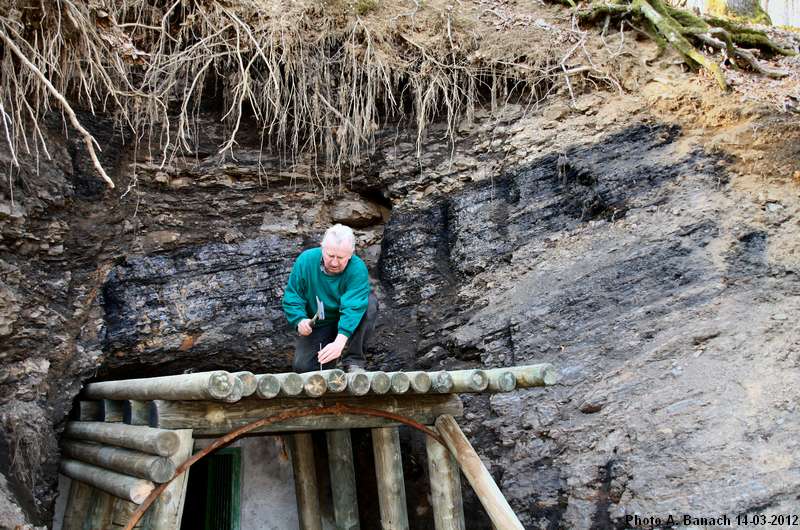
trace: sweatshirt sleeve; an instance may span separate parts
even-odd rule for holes
[[[360,262],[348,284],[346,291],[342,295],[340,301],[340,317],[338,325],[338,333],[350,337],[353,333],[367,310],[370,290],[368,271],[363,262]]]
[[[302,319],[309,318],[306,313],[306,302],[303,296],[305,281],[303,277],[301,259],[298,258],[294,264],[285,289],[282,303],[284,312],[289,323],[295,329]]]

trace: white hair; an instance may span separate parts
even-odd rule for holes
[[[327,229],[321,242],[321,246],[325,247],[329,244],[335,246],[350,246],[353,252],[355,249],[355,237],[351,228],[341,224],[336,224]]]

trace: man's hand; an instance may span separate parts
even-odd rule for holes
[[[300,321],[297,327],[298,333],[302,336],[309,336],[312,332],[311,319],[304,319]]]
[[[339,333],[334,341],[325,346],[318,354],[318,360],[321,365],[332,361],[340,357],[347,342],[348,337]]]

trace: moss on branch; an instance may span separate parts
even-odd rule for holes
[[[661,0],[617,0],[610,2],[595,2],[586,7],[576,7],[575,14],[580,23],[591,24],[610,18],[627,18],[642,22],[648,34],[663,48],[669,46],[679,52],[689,66],[702,68],[711,73],[723,91],[728,88],[724,73],[715,60],[701,52],[699,46],[705,46],[724,51],[729,58],[739,60],[757,73],[775,78],[785,77],[786,72],[760,64],[755,55],[746,49],[756,49],[769,58],[778,55],[796,55],[793,51],[784,49],[775,43],[762,31],[717,17],[701,17],[688,10],[676,8]],[[570,0],[552,0],[558,3],[565,3]]]

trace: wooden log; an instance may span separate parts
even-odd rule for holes
[[[299,374],[303,380],[303,390],[305,395],[309,397],[319,397],[323,395],[327,392],[327,383],[324,376],[323,376],[318,372],[311,372],[309,373]]]
[[[125,527],[135,511],[138,509],[139,505],[116,497],[114,497],[112,521],[112,528],[116,529]],[[151,510],[148,510],[134,527],[136,529],[145,529],[152,530],[150,519]]]
[[[516,384],[517,388],[523,388],[554,385],[557,381],[557,373],[552,364],[546,363],[531,365],[507,368],[513,373],[516,378]]]
[[[68,497],[62,522],[62,530],[84,530],[84,523],[90,510],[92,498],[93,487],[83,482],[70,479],[70,488]]]
[[[460,473],[457,462],[447,448],[429,436],[426,436],[426,446],[431,494],[431,500],[434,518],[435,530],[465,530],[465,523],[461,490]]]
[[[374,372],[366,372],[367,377],[370,379],[370,389],[373,394],[387,394],[391,388],[391,380],[385,372],[379,371]]]
[[[62,459],[60,469],[63,474],[73,479],[84,482],[117,497],[136,503],[140,505],[155,487],[151,481],[140,479],[74,460],[68,459]]]
[[[431,425],[440,414],[463,415],[463,406],[457,395],[417,394],[370,396],[355,397],[343,396],[316,398],[278,398],[270,400],[246,399],[230,405],[212,401],[165,401],[157,400],[150,403],[151,426],[169,429],[194,429],[196,436],[220,436],[255,420],[285,412],[298,411],[329,406],[339,403],[356,407],[371,408],[400,414],[426,425]],[[362,415],[328,415],[302,417],[267,426],[254,432],[277,432],[361,428],[398,425],[394,420]]]
[[[427,372],[421,371],[415,371],[411,372],[406,372],[410,381],[411,390],[416,393],[428,393],[431,389],[432,382],[431,381],[431,376]]]
[[[131,450],[76,441],[66,440],[62,446],[63,454],[70,458],[125,474],[159,483],[167,482],[174,475],[175,467],[169,458],[156,456]]]
[[[244,389],[244,385],[241,379],[237,377],[233,377],[233,388],[231,392],[225,397],[221,401],[228,403],[233,403],[239,401],[243,396]]]
[[[347,379],[344,371],[340,369],[330,369],[318,372],[325,378],[328,392],[337,393],[345,391],[347,387]]]
[[[238,378],[242,382],[243,386],[242,397],[248,397],[254,394],[256,390],[258,382],[255,376],[252,372],[246,371],[240,371],[232,373],[233,376]]]
[[[119,400],[136,399],[140,400],[163,399],[185,400],[202,399],[225,399],[233,390],[235,377],[229,373],[224,371],[206,372],[149,378],[90,383],[84,389],[84,395],[89,398],[96,399],[115,399]]]
[[[453,380],[453,387],[451,391],[455,393],[472,392],[482,392],[488,387],[489,381],[488,375],[485,371],[477,369],[450,371],[449,373]]]
[[[505,368],[498,368],[485,371],[489,379],[487,390],[494,392],[509,392],[515,389],[516,385],[516,378],[513,373],[513,372]]]
[[[67,422],[64,433],[64,437],[81,440],[87,440],[131,449],[161,456],[170,456],[179,448],[179,438],[174,432],[141,426],[135,426],[122,424],[97,422]]]
[[[332,497],[334,512],[335,527],[339,530],[356,530],[360,529],[352,446],[350,430],[334,430],[326,432],[328,449],[329,471],[332,482]]]
[[[494,525],[499,529],[506,530],[524,530],[522,525],[488,471],[452,416],[443,415],[437,419],[435,424],[447,447],[454,456]]]
[[[257,375],[258,383],[257,395],[264,399],[270,399],[279,396],[286,396],[288,397],[301,395],[303,391],[303,379],[299,374],[291,372],[289,373]]]
[[[102,405],[100,401],[92,400],[93,401],[85,400],[80,400],[72,410],[71,419],[74,421],[101,421],[101,409]]]
[[[346,374],[347,380],[347,393],[351,395],[356,395],[358,396],[367,394],[370,389],[370,380],[366,373],[360,372],[355,373],[350,373]]]
[[[123,403],[123,422],[130,425],[146,426],[149,424],[148,409],[148,405],[146,401],[130,400],[125,400]]]
[[[91,501],[89,509],[87,513],[82,514],[84,518],[82,529],[98,530],[111,528],[112,524],[114,504],[117,498],[111,494],[95,487],[89,485],[91,492]]]
[[[393,427],[371,429],[378,490],[378,496],[381,519],[381,526],[383,530],[405,530],[409,528],[406,504],[406,500],[398,429]]]
[[[110,422],[122,422],[124,418],[123,401],[104,399],[100,401],[100,416],[99,421]]]
[[[403,394],[409,391],[410,387],[410,379],[406,373],[402,372],[391,372],[387,374],[390,379],[390,391],[395,394]]]
[[[152,522],[148,530],[176,530],[181,528],[181,521],[183,513],[188,481],[189,472],[184,472],[169,484],[148,512],[152,512]],[[180,430],[175,431],[180,441],[179,448],[174,455],[170,458],[174,466],[179,466],[192,455],[194,443],[192,430]]]
[[[294,476],[300,530],[322,530],[319,506],[319,500],[316,479],[316,473],[312,439],[310,433],[298,433],[289,436]]]
[[[435,372],[429,374],[431,378],[431,391],[438,393],[450,393],[453,388],[453,379],[449,372],[443,371]]]

